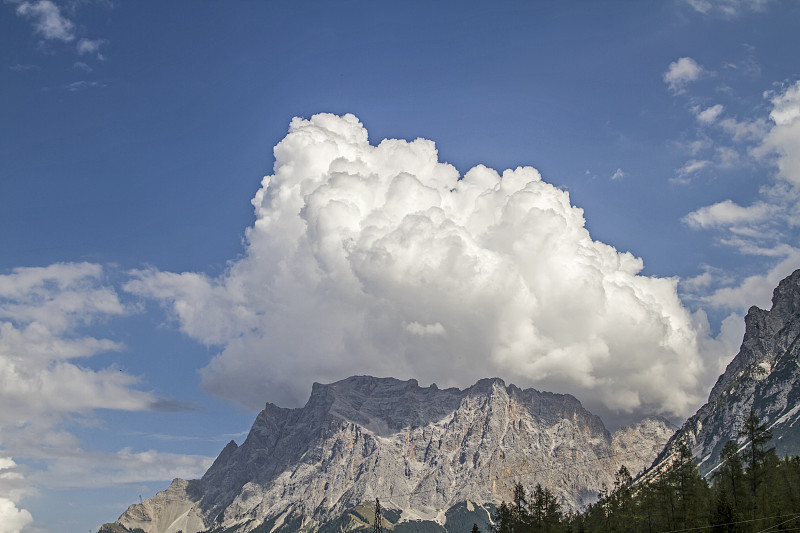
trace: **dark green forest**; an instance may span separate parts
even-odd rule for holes
[[[706,478],[701,477],[686,441],[676,443],[669,464],[634,481],[624,465],[615,476],[614,486],[600,492],[598,501],[580,514],[564,514],[551,491],[538,485],[529,492],[520,484],[515,487],[513,501],[502,503],[495,511],[493,531],[499,533],[555,532],[586,533],[620,532],[645,533],[685,532],[702,533],[759,533],[789,531],[800,531],[800,458],[796,456],[780,459],[770,445],[772,435],[752,412],[741,434],[747,444],[740,446],[729,440],[722,450],[719,466]]]

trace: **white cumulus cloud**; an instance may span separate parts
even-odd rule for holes
[[[770,116],[773,125],[764,138],[763,144],[759,149],[758,154],[763,156],[773,154],[776,158],[776,163],[779,173],[779,178],[796,188],[800,188],[800,80],[777,94],[772,94],[770,100],[773,106]]]
[[[717,104],[702,110],[698,109],[696,114],[698,121],[704,124],[713,124],[724,110],[724,106],[720,104]]]
[[[744,207],[737,204],[730,200],[726,200],[709,206],[705,206],[687,215],[683,220],[693,228],[707,228],[723,226],[733,226],[739,224],[752,224],[762,222],[772,214],[772,207],[764,203],[758,203]]]
[[[664,73],[663,78],[670,90],[676,93],[681,93],[685,91],[685,86],[689,83],[698,80],[703,72],[703,68],[693,59],[689,57],[683,57],[674,62],[670,63],[668,70]]]
[[[29,511],[17,508],[15,502],[5,498],[0,497],[0,533],[19,533],[22,529],[33,521],[33,518]]]
[[[621,411],[687,414],[699,404],[709,384],[699,347],[696,320],[681,304],[674,279],[643,276],[641,259],[590,238],[581,209],[572,205],[568,193],[543,181],[536,169],[522,167],[500,173],[479,164],[461,177],[455,168],[439,161],[434,143],[424,139],[369,142],[367,131],[355,116],[322,114],[292,121],[288,134],[275,148],[274,173],[265,177],[253,200],[257,219],[246,235],[246,254],[219,277],[148,270],[134,272],[125,290],[163,301],[183,332],[201,342],[219,347],[219,352],[201,372],[206,390],[257,410],[266,400],[298,405],[306,399],[312,381],[331,381],[354,373],[420,378],[446,385],[467,385],[482,377],[500,375],[520,385],[572,392],[587,403]]]

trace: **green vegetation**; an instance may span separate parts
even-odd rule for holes
[[[495,533],[527,533],[531,532],[594,533],[620,532],[643,533],[675,532],[742,533],[797,531],[800,527],[800,457],[778,458],[773,447],[768,447],[772,435],[752,412],[741,434],[747,441],[741,448],[731,440],[722,449],[720,463],[707,481],[700,475],[686,442],[679,442],[673,451],[671,464],[635,483],[624,466],[619,469],[612,491],[604,487],[599,496],[599,501],[580,514],[562,514],[552,494],[538,485],[529,497],[520,484],[514,489],[514,502],[501,504],[493,516]]]
[[[494,529],[497,533],[554,532],[562,531],[565,522],[560,509],[560,505],[551,491],[537,484],[529,496],[519,482],[514,488],[513,495],[514,499],[512,503],[502,502],[493,515]],[[473,527],[474,532],[478,527]]]

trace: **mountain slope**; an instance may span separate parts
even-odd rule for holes
[[[537,482],[552,489],[567,509],[576,509],[594,500],[603,483],[611,486],[614,474],[624,463],[634,474],[649,464],[672,433],[664,420],[650,419],[610,435],[599,418],[585,410],[575,397],[507,386],[499,379],[483,379],[467,390],[418,387],[417,382],[359,376],[328,385],[314,384],[309,402],[300,409],[285,409],[269,404],[258,416],[242,446],[231,441],[200,480],[175,480],[169,488],[141,504],[132,505],[116,522],[129,529],[140,528],[148,533],[194,533],[201,530],[249,531],[263,524],[268,531],[358,530],[376,497],[393,517],[387,524],[394,530],[443,531],[471,518],[488,520],[488,505],[510,500],[512,486],[518,481],[531,488]]]
[[[800,361],[800,269],[781,281],[774,291],[770,312],[754,306],[750,308],[745,318],[746,329],[740,350],[717,381],[710,394],[708,402],[686,421],[657,459],[656,464],[666,459],[678,439],[685,439],[698,460],[701,472],[707,474],[716,467],[722,446],[729,440],[737,440],[742,447],[746,442],[739,434],[751,410],[771,429],[776,450],[780,455],[800,454]]]

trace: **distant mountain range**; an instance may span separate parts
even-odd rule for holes
[[[613,487],[614,475],[624,464],[633,475],[667,460],[677,439],[687,439],[704,473],[713,470],[724,441],[735,439],[751,409],[771,427],[780,453],[798,453],[800,396],[800,269],[775,288],[772,310],[749,309],[742,348],[715,385],[707,403],[675,433],[664,419],[650,418],[612,433],[574,397],[508,386],[500,379],[484,379],[464,390],[419,387],[416,381],[356,376],[328,385],[314,384],[309,402],[302,408],[286,409],[270,404],[259,414],[242,446],[231,441],[200,480],[174,480],[166,490],[139,504],[131,505],[115,523],[104,525],[100,532],[117,533],[141,530],[147,533],[331,532],[371,530],[376,497],[381,503],[384,529],[400,532],[464,532],[475,523],[486,532],[494,505],[511,499],[515,482],[531,488],[538,482],[553,491],[565,510],[577,510],[596,499],[600,489]]]

